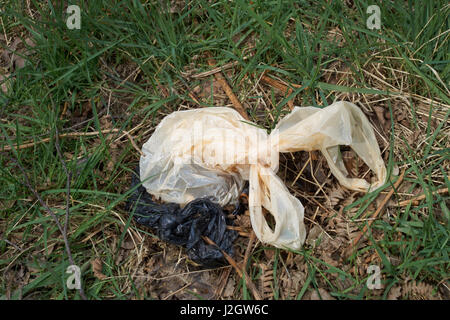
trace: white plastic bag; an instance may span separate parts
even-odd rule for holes
[[[287,152],[320,150],[324,155],[333,174],[342,185],[350,189],[365,192],[376,189],[384,184],[386,179],[386,171],[372,127],[363,112],[354,104],[346,102],[336,102],[326,108],[296,107],[291,113],[281,120],[269,136],[266,131],[247,121],[235,109],[216,107],[174,112],[163,119],[143,147],[143,155],[140,160],[140,177],[143,185],[149,193],[165,201],[178,203],[184,205],[197,198],[208,197],[213,201],[223,206],[229,203],[237,202],[245,180],[249,180],[249,208],[252,226],[257,237],[264,243],[283,248],[299,249],[304,242],[306,235],[303,219],[304,209],[300,201],[290,193],[276,173],[278,169],[278,152]],[[340,156],[339,145],[349,145],[377,176],[377,182],[371,185],[363,179],[347,178],[347,172]],[[262,207],[266,208],[275,218],[275,231],[271,229],[263,216]]]

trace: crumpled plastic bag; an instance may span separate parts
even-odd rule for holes
[[[325,157],[332,173],[342,185],[349,189],[364,192],[382,187],[386,180],[386,169],[375,136],[374,131],[365,115],[355,104],[341,101],[324,108],[306,107],[295,107],[293,111],[281,120],[270,134],[245,119],[234,109],[223,107],[215,107],[175,112],[165,117],[159,124],[150,138],[143,146],[140,161],[140,179],[147,192],[167,202],[177,203],[183,206],[195,199],[206,198],[222,206],[237,203],[245,180],[249,180],[249,209],[253,230],[260,241],[281,248],[300,249],[304,242],[306,233],[303,221],[304,207],[298,199],[290,194],[283,182],[276,174],[279,164],[279,152],[287,152],[320,150]],[[350,146],[375,174],[377,181],[372,184],[363,179],[349,178],[339,150],[340,145]],[[273,231],[263,215],[262,206],[275,218],[275,227]]]
[[[182,208],[177,203],[167,203],[159,204],[152,200],[151,196],[140,183],[139,174],[139,168],[137,168],[132,176],[131,189],[131,194],[127,201],[126,210],[133,214],[134,219],[138,223],[154,229],[161,240],[177,245],[185,247],[189,259],[205,267],[213,268],[227,264],[223,252],[231,256],[234,254],[233,245],[234,240],[238,237],[238,233],[234,230],[227,229],[227,225],[233,223],[227,219],[221,207],[217,204],[205,198],[195,199]],[[216,245],[209,245],[203,241],[202,236],[206,236],[213,241]],[[241,212],[241,208],[239,205],[232,214],[235,215]]]

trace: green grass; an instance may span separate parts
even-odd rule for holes
[[[35,20],[30,18],[24,2],[1,0],[2,34],[12,37],[32,38],[36,46],[25,67],[12,73],[12,88],[6,93],[0,92],[1,145],[18,146],[27,141],[38,141],[50,137],[52,141],[14,152],[43,198],[60,218],[65,214],[66,176],[54,145],[55,127],[61,132],[102,131],[101,112],[111,110],[111,127],[128,130],[143,122],[147,130],[158,123],[161,113],[167,114],[192,101],[188,94],[201,80],[187,80],[181,75],[193,62],[198,72],[210,70],[204,53],[210,52],[220,66],[238,60],[238,66],[229,81],[236,93],[247,99],[251,119],[269,130],[287,110],[288,99],[272,99],[274,107],[264,121],[258,118],[257,97],[245,95],[262,73],[267,71],[291,83],[302,84],[302,88],[294,90],[298,104],[320,106],[332,103],[336,95],[344,93],[390,98],[400,94],[388,88],[374,88],[363,71],[369,61],[407,72],[408,93],[449,105],[450,100],[444,84],[448,85],[450,76],[449,16],[450,8],[446,1],[385,1],[381,4],[382,30],[366,29],[366,9],[371,1],[356,1],[351,9],[342,1],[235,1],[193,1],[185,8],[174,13],[153,1],[73,1],[81,6],[82,21],[81,30],[68,30],[65,23],[66,14],[52,2],[30,1]],[[125,299],[134,294],[137,298],[151,298],[151,292],[142,294],[135,286],[131,270],[127,269],[128,259],[116,264],[119,245],[113,250],[108,239],[82,242],[87,236],[106,225],[123,239],[129,227],[151,237],[148,231],[131,227],[123,207],[131,173],[140,158],[130,143],[122,143],[116,156],[107,135],[61,139],[61,147],[70,170],[77,173],[72,178],[69,239],[75,262],[82,267],[84,290],[90,299]],[[370,229],[385,235],[350,257],[349,265],[358,265],[358,257],[366,251],[376,251],[381,258],[385,297],[391,287],[406,277],[436,284],[449,277],[449,224],[448,195],[432,195],[438,188],[449,187],[448,173],[449,147],[445,132],[448,128],[448,111],[437,127],[432,124],[433,104],[427,125],[424,150],[393,148],[407,141],[392,139],[390,165],[406,166],[410,193],[421,189],[428,196],[420,205],[391,209],[389,217],[375,222]],[[0,210],[0,273],[18,272],[23,265],[34,272],[24,287],[11,293],[13,298],[25,297],[61,299],[80,299],[78,293],[65,288],[66,269],[69,264],[61,236],[55,224],[23,184],[23,177],[11,158],[12,151],[0,153],[0,199],[6,206]],[[312,249],[306,248],[299,252],[309,269],[308,278],[296,296],[301,299],[306,291],[328,283],[327,291],[337,298],[371,298],[363,278],[358,278],[315,257]],[[353,72],[352,85],[331,84],[324,81],[324,69],[337,60]],[[69,116],[61,117],[65,104],[72,115],[91,107],[91,116],[82,125],[70,130],[74,124]],[[327,274],[335,272],[353,281],[353,287],[343,292],[327,281]],[[98,255],[103,258],[105,281],[93,277],[89,261]],[[376,196],[370,192],[352,204],[359,207],[357,217],[364,215]],[[327,32],[338,27],[346,44],[341,46]],[[0,281],[0,296],[5,295],[8,284],[3,275]],[[135,138],[140,146],[149,134],[140,130]],[[437,171],[444,176],[444,185],[437,184],[433,178]],[[252,298],[243,282],[242,299]],[[129,293],[121,290],[127,279],[132,284]],[[5,240],[18,241],[21,251],[15,249]],[[395,266],[389,260],[391,256],[400,257],[401,263]],[[119,101],[109,107],[109,94]],[[121,73],[119,66],[133,66],[130,70]],[[134,82],[134,75],[124,81],[136,68],[139,72]],[[274,263],[275,280],[281,267]],[[255,251],[251,259],[259,261],[259,251]],[[408,96],[413,111],[417,102]],[[169,95],[162,94],[161,87],[168,88]],[[247,273],[259,277],[255,269]],[[7,44],[2,40],[1,45],[5,51]]]

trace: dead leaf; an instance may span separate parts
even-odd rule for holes
[[[251,228],[251,223],[250,216],[248,215],[238,215],[236,218],[235,222],[237,226],[239,226],[245,229],[247,229]]]
[[[345,44],[345,39],[342,32],[339,28],[340,27],[336,27],[330,30],[329,30],[326,37],[328,41],[334,43],[338,45],[338,47],[343,47]]]
[[[1,57],[6,63],[9,69],[10,68],[13,66],[14,58],[15,54],[12,52],[16,51],[18,44],[22,42],[21,41],[20,38],[16,38],[10,45],[9,47],[4,50]]]
[[[331,188],[330,192],[328,192],[328,196],[326,202],[327,206],[332,208],[339,204],[340,201],[346,198],[347,194],[346,190],[344,190],[341,185],[336,185]]]
[[[323,230],[320,226],[316,225],[314,225],[310,230],[307,237],[306,241],[306,245],[307,244],[313,247],[314,247],[317,241],[324,235],[324,231]]]
[[[25,41],[25,42],[29,47],[34,48],[36,45],[32,39],[31,38],[27,38]]]
[[[397,299],[401,297],[401,291],[402,291],[400,286],[396,286],[391,288],[387,297],[388,300],[399,300]]]
[[[32,52],[31,49],[35,47],[35,44],[31,38],[27,38],[24,43],[18,36],[7,49],[3,51],[1,57],[6,63],[10,72],[14,70],[18,70],[24,67],[26,63],[26,57],[30,56]]]
[[[227,284],[225,288],[223,293],[223,297],[224,297],[228,298],[233,296],[235,288],[234,280],[230,279]]]
[[[359,168],[358,163],[358,159],[353,151],[345,151],[343,152],[342,153],[342,157],[344,165],[348,173],[349,177],[357,177],[358,175],[358,170]]]
[[[274,259],[275,254],[275,250],[271,249],[264,249],[264,256],[266,257],[267,261],[272,261],[273,257]]]
[[[95,277],[100,280],[103,280],[108,277],[102,273],[102,270],[103,264],[100,258],[96,258],[95,260],[91,261],[91,264],[93,272]]]
[[[330,295],[327,291],[321,288],[319,288],[317,292],[317,290],[314,290],[311,294],[310,300],[336,300],[335,298]],[[319,295],[320,292],[320,297]]]
[[[407,281],[403,288],[403,297],[406,297],[411,300],[436,300],[437,298],[434,293],[434,287],[428,284],[423,282],[413,281]]]
[[[0,200],[0,209],[2,210],[6,210],[11,208],[15,205],[16,201],[17,200],[13,200],[3,199],[4,200]]]
[[[0,74],[0,77],[1,89],[3,93],[7,93],[10,87],[11,79],[8,79],[10,75],[9,73],[3,74],[5,75]]]
[[[131,239],[127,239],[127,240],[122,241],[121,246],[121,248],[128,250],[130,250],[134,248],[134,244],[132,240]]]
[[[214,298],[215,294],[215,288],[211,283],[204,281],[200,281],[198,276],[193,278],[193,282],[188,288],[190,289],[189,290],[194,292],[199,295],[204,299],[206,300],[210,300]]]
[[[262,293],[263,299],[269,299],[273,298],[274,294],[273,289],[274,283],[273,270],[270,265],[269,265],[265,263],[260,263],[258,264],[261,269],[260,286],[260,292]]]
[[[386,120],[384,115],[385,111],[385,109],[383,107],[379,106],[374,106],[373,108],[377,117],[377,118],[381,124],[381,127],[385,128],[385,124]]]
[[[14,66],[15,70],[17,70],[21,69],[25,67],[25,62],[26,62],[24,58],[20,56],[16,56],[15,60],[14,61]]]

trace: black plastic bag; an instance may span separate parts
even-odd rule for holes
[[[174,203],[158,204],[153,201],[151,196],[140,183],[139,172],[139,166],[132,177],[131,188],[136,188],[128,199],[126,207],[137,223],[147,226],[156,230],[157,234],[160,239],[186,248],[188,257],[193,261],[205,267],[216,267],[228,264],[227,263],[221,250],[233,257],[233,241],[239,236],[236,231],[227,229],[227,222],[231,224],[227,219],[221,207],[206,198],[196,199],[190,202],[183,208]],[[203,236],[210,238],[217,246],[206,244],[202,237]],[[236,214],[243,210],[240,204],[232,214]]]

